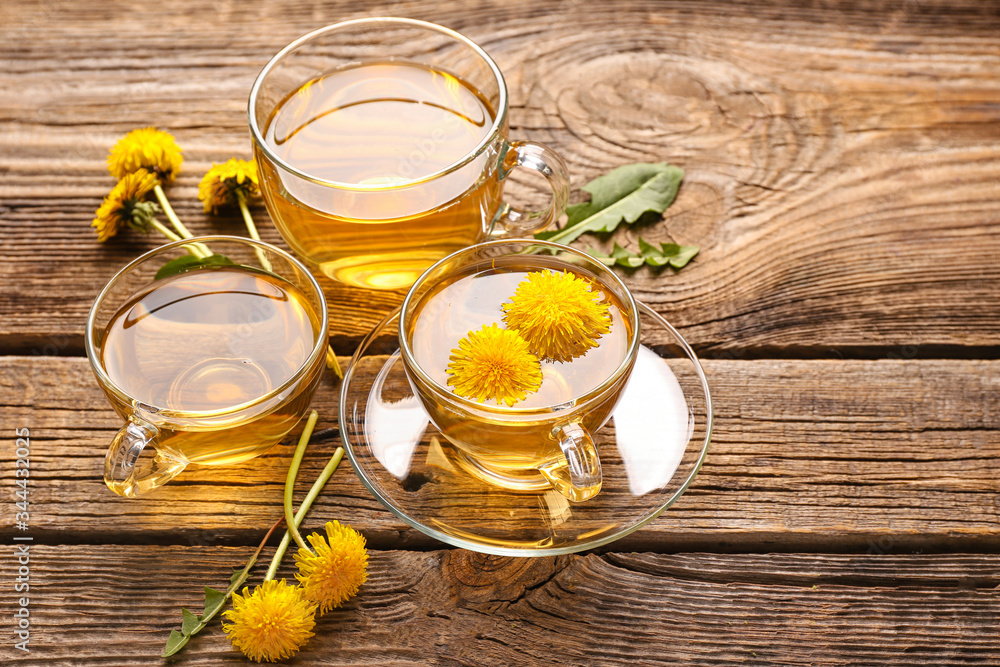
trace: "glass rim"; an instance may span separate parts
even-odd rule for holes
[[[401,354],[405,368],[414,372],[420,380],[442,398],[467,410],[498,415],[557,415],[564,411],[552,409],[565,403],[529,408],[503,407],[483,404],[460,396],[442,386],[425,372],[416,361],[406,335],[406,323],[409,319],[413,297],[416,290],[438,267],[465,253],[470,253],[506,245],[540,246],[569,253],[585,260],[602,272],[601,277],[609,276],[615,286],[623,292],[626,298],[625,306],[629,309],[628,317],[623,312],[623,319],[628,320],[632,327],[627,351],[624,358],[612,373],[596,387],[579,397],[572,399],[573,409],[599,399],[606,393],[614,389],[623,376],[631,367],[636,357],[640,342],[640,326],[638,305],[632,293],[616,273],[593,257],[570,246],[543,240],[521,239],[502,239],[478,244],[461,249],[438,261],[421,274],[407,293],[400,307],[398,333]]]
[[[367,17],[334,23],[305,34],[288,44],[270,59],[257,76],[251,88],[248,103],[248,121],[253,141],[269,160],[282,169],[300,178],[321,186],[350,191],[377,192],[399,190],[429,182],[458,170],[476,159],[494,143],[504,127],[508,111],[508,94],[505,81],[498,65],[479,45],[458,32],[437,24],[421,20],[397,17]],[[265,78],[282,61],[301,47],[316,38],[341,29],[366,24],[397,24],[437,32],[467,46],[489,66],[498,85],[499,95],[497,114],[487,135],[463,157],[444,168],[427,175],[389,184],[352,184],[316,177],[292,165],[274,152],[263,138],[263,132],[256,120],[255,108],[257,99]]]
[[[88,314],[85,333],[85,350],[91,366],[101,385],[111,391],[125,403],[134,406],[138,403],[151,409],[146,411],[166,419],[196,419],[215,418],[238,413],[259,404],[269,401],[293,387],[315,364],[320,355],[325,355],[325,349],[328,344],[328,316],[326,300],[318,281],[302,263],[287,252],[267,243],[243,237],[220,235],[207,235],[171,242],[149,250],[122,267],[106,284],[96,298]],[[108,375],[100,361],[94,338],[94,332],[97,313],[113,287],[128,274],[141,264],[155,256],[195,242],[212,243],[234,242],[273,253],[288,261],[305,275],[319,301],[321,322],[314,346],[310,354],[291,376],[280,385],[261,396],[246,402],[213,410],[176,410],[154,405],[138,400],[116,384]]]

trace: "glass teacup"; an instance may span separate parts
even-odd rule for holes
[[[555,243],[511,240],[489,242],[458,251],[432,266],[413,284],[400,310],[399,329],[401,356],[411,387],[437,428],[460,452],[460,462],[469,472],[490,483],[514,489],[553,488],[572,501],[583,501],[599,493],[602,482],[600,457],[592,436],[609,419],[624,389],[636,359],[640,336],[637,304],[623,282],[604,265],[582,252]]]
[[[564,162],[552,150],[533,142],[508,140],[508,93],[498,65],[475,43],[450,29],[417,20],[397,18],[365,18],[327,26],[297,39],[272,58],[256,79],[249,98],[249,121],[264,199],[272,220],[291,248],[329,278],[351,285],[379,289],[407,288],[429,265],[502,229],[510,236],[524,236],[561,217],[568,195],[569,180]],[[516,165],[542,173],[552,190],[551,205],[537,213],[517,210],[502,200],[504,179]]]
[[[327,340],[327,307],[316,279],[298,260],[271,245],[241,238],[219,236],[174,242],[146,253],[119,271],[99,295],[89,314],[86,332],[86,351],[101,388],[125,424],[114,438],[105,460],[105,483],[117,494],[131,498],[166,483],[190,464],[220,465],[241,462],[263,453],[290,433],[306,412],[323,373]],[[185,265],[191,244],[198,242],[224,258],[207,265]]]

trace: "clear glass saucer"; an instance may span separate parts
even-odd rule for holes
[[[339,413],[341,436],[356,473],[378,500],[403,521],[426,534],[451,545],[494,555],[539,556],[571,553],[605,545],[643,527],[676,501],[690,485],[706,457],[712,429],[712,407],[708,385],[697,356],[674,328],[650,308],[639,303],[641,344],[633,373],[612,418],[595,436],[605,480],[600,494],[589,500],[574,504],[549,487],[514,490],[491,484],[467,472],[469,462],[437,431],[411,389],[399,355],[397,311],[389,315],[362,342],[345,373],[341,390]]]

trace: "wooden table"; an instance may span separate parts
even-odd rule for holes
[[[334,517],[363,530],[371,548],[370,579],[354,602],[324,618],[295,664],[366,665],[887,665],[1000,664],[1000,119],[1000,4],[988,0],[812,3],[498,0],[387,3],[235,0],[150,3],[5,0],[0,8],[0,366],[3,502],[0,664],[154,664],[182,606],[199,609],[202,585],[222,586],[279,514],[289,446],[232,469],[193,469],[148,499],[120,500],[100,481],[105,450],[120,423],[98,390],[83,352],[84,316],[101,286],[126,262],[160,241],[126,232],[102,246],[88,225],[112,182],[103,163],[114,140],[132,128],[153,125],[173,132],[186,153],[183,174],[168,192],[179,214],[196,233],[244,233],[238,216],[208,217],[196,199],[196,184],[211,162],[250,155],[244,108],[252,80],[270,56],[296,36],[331,22],[366,15],[403,15],[439,22],[469,35],[497,59],[511,88],[512,136],[546,142],[567,158],[575,189],[621,163],[667,160],[687,170],[680,195],[661,223],[641,229],[644,238],[701,245],[700,256],[680,273],[623,273],[636,294],[674,323],[701,354],[716,400],[716,429],[707,462],[686,496],[649,526],[599,552],[535,559],[490,557],[447,547],[408,527],[379,505],[345,465],[306,521],[311,529]],[[327,283],[335,349],[347,358],[365,332],[400,301],[400,293],[364,293]],[[16,536],[30,536],[30,654],[14,649]],[[15,531],[15,433],[31,429],[30,529]],[[216,622],[172,662],[202,665],[241,664]],[[331,375],[316,396],[322,426],[334,426],[338,382]],[[512,200],[541,204],[545,189],[523,178],[507,188]],[[324,442],[307,457],[302,478],[313,479],[336,443]],[[282,244],[259,202],[253,209],[267,241]],[[615,237],[634,249],[637,229]]]

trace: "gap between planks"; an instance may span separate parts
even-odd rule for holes
[[[690,344],[700,359],[745,360],[875,360],[884,359],[921,360],[961,359],[966,360],[1000,360],[1000,345],[968,345],[928,344],[916,346],[901,346],[897,344],[869,345],[830,345],[819,342],[812,345],[761,345],[733,348],[720,348],[711,344]],[[50,335],[16,334],[0,334],[0,357],[86,357],[83,335],[62,335],[57,338]],[[361,341],[361,337],[347,336],[334,336],[330,342],[345,369]]]

